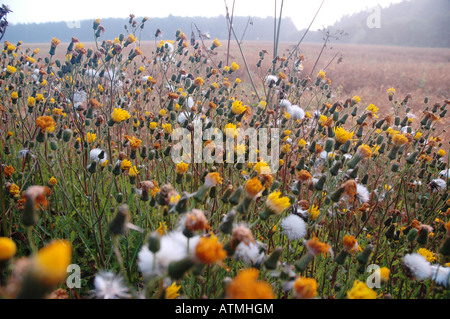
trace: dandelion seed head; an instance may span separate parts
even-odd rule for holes
[[[246,243],[242,240],[237,246],[234,254],[233,257],[244,262],[246,265],[251,266],[255,266],[260,265],[265,255],[264,252],[261,252],[259,247],[256,243],[252,242]]]
[[[429,262],[427,261],[425,257],[418,253],[414,253],[412,254],[408,254],[404,257],[403,262],[406,267],[411,271],[412,275],[418,279],[419,280],[423,280],[428,279],[431,275],[431,266]]]
[[[283,229],[283,233],[287,236],[289,240],[297,240],[303,238],[306,234],[307,229],[307,225],[306,224],[302,218],[293,214],[292,214],[287,217],[283,218],[280,223],[280,225]]]
[[[431,273],[430,278],[437,283],[445,287],[449,287],[450,283],[450,267],[445,267],[438,265],[433,265],[429,268],[431,268]]]
[[[132,296],[128,293],[128,289],[125,285],[123,278],[114,274],[115,273],[102,271],[97,274],[94,281],[95,290],[94,291],[94,295],[96,299],[115,299],[128,298]]]
[[[363,185],[358,183],[357,186],[357,193],[356,195],[360,202],[365,203],[367,203],[368,202],[370,198],[370,194],[367,188]]]

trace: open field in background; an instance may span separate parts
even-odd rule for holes
[[[396,90],[396,98],[400,101],[409,93],[413,96],[408,105],[415,116],[420,117],[414,110],[421,109],[425,97],[429,97],[429,105],[433,106],[436,102],[442,104],[450,90],[450,49],[434,48],[420,48],[341,44],[337,42],[327,45],[313,73],[313,78],[318,71],[328,66],[325,70],[327,77],[331,79],[331,86],[334,93],[333,99],[343,101],[356,95],[360,96],[363,107],[373,103],[384,113],[391,106],[385,91],[393,86]],[[241,46],[257,87],[261,89],[266,74],[262,72],[270,68],[273,52],[273,43],[269,42],[249,41],[244,41]],[[299,54],[304,54],[306,58],[303,71],[298,74],[300,79],[310,73],[322,48],[321,44],[305,43],[300,46]],[[236,62],[242,67],[231,76],[233,79],[237,77],[241,78],[243,84],[249,85],[248,76],[236,41],[232,39],[230,47],[230,56],[229,63]],[[226,64],[227,40],[221,40],[222,47],[214,51],[218,54],[211,57],[216,64],[222,61]],[[280,57],[289,55],[296,43],[280,43],[278,51]],[[151,56],[156,47],[154,42],[141,42],[141,48],[146,56]],[[47,54],[50,44],[26,44],[22,46],[33,50],[37,48],[42,49],[41,54]],[[55,58],[64,60],[66,43],[62,43],[58,49]],[[259,54],[263,49],[268,52],[259,71],[256,66],[259,59]],[[442,119],[437,128],[444,129],[450,124],[448,117]],[[95,49],[95,43],[84,43],[86,48]],[[210,47],[212,41],[205,41],[205,46]],[[449,131],[443,136],[450,137]],[[340,56],[343,60],[338,63]]]

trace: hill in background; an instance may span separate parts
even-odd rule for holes
[[[392,5],[379,11],[379,27],[369,28],[368,23],[374,11],[365,11],[344,17],[328,29],[333,30],[344,30],[348,35],[339,39],[339,43],[368,44],[425,47],[439,47],[450,48],[450,29],[448,25],[450,18],[450,0],[411,0]],[[77,37],[80,41],[89,42],[94,40],[91,19],[74,22],[69,22],[21,24],[10,25],[7,29],[4,40],[12,42],[22,41],[26,43],[43,43],[48,42],[54,37],[66,42],[70,41],[72,36]],[[179,28],[189,36],[192,30],[197,34],[194,24],[203,32],[210,34],[211,38],[228,39],[227,24],[225,16],[211,18],[199,17],[177,17],[170,15],[165,18],[149,18],[140,36],[142,40],[155,40],[155,33],[158,28],[163,31],[163,38],[172,39]],[[273,41],[273,18],[241,17],[234,17],[234,28],[239,39],[269,41]],[[129,18],[105,18],[101,23],[107,31],[102,35],[101,39],[113,39],[122,33],[127,34],[124,28]],[[305,30],[298,30],[290,18],[285,18],[282,23],[280,41],[294,42],[299,41]],[[311,31],[304,41],[321,42],[323,38],[323,33],[319,31]]]

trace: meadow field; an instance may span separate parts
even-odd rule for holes
[[[0,298],[66,298],[267,299],[448,299],[450,278],[450,228],[448,102],[450,71],[450,49],[439,49],[342,45],[334,41],[323,50],[320,44],[307,44],[244,42],[239,47],[233,39],[227,58],[227,40],[191,39],[181,30],[169,38],[140,43],[136,36],[143,20],[130,25],[130,33],[111,39],[102,39],[100,20],[93,23],[93,41],[89,43],[57,38],[46,44],[4,43],[1,59],[0,89],[1,174]],[[260,144],[251,144],[256,136]]]
[[[450,88],[450,49],[365,45],[339,44],[339,40],[335,40],[324,49],[315,70],[326,68],[327,74],[333,82],[333,98],[337,100],[343,100],[356,95],[361,97],[366,104],[374,104],[384,111],[388,111],[390,104],[383,93],[389,88],[394,87],[402,98],[408,94],[412,96],[409,104],[415,116],[420,116],[424,98],[428,97],[431,103],[441,103],[447,99]],[[259,51],[264,50],[273,54],[273,43],[260,41],[243,41],[242,46],[251,73],[260,86],[264,83],[266,73],[270,66],[270,60],[263,61],[261,71],[256,68],[259,58]],[[308,62],[303,64],[304,70],[303,75],[309,75],[323,46],[317,43],[303,43],[299,49],[300,54],[304,54]],[[242,65],[242,58],[235,40],[231,39],[229,59]],[[279,46],[279,56],[289,56],[296,44],[281,42]],[[143,41],[141,47],[146,54],[150,54],[155,51],[158,43]],[[241,79],[244,85],[249,85],[248,75],[245,69],[240,69],[232,75]],[[50,43],[34,44],[23,45],[31,50],[41,49],[45,52],[50,48]],[[213,58],[217,62],[227,60],[227,49],[223,47]],[[443,118],[438,125],[442,130],[448,126],[448,118]],[[63,60],[65,52],[62,49],[56,57]],[[86,48],[95,48],[95,43],[85,43]],[[205,40],[206,45],[210,45],[212,41]],[[413,110],[419,111],[416,115]]]

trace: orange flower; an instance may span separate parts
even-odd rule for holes
[[[315,279],[311,278],[308,278],[300,277],[295,281],[294,286],[294,291],[297,298],[302,299],[309,299],[313,298],[317,295],[317,291],[318,285]]]
[[[3,261],[11,259],[16,253],[17,251],[17,247],[14,241],[9,238],[4,237],[0,237],[0,262]]]
[[[245,188],[247,196],[247,197],[252,198],[254,198],[258,196],[258,194],[260,194],[264,188],[261,183],[258,177],[254,177],[246,182]]]
[[[179,98],[179,95],[176,93],[170,92],[168,96],[170,100],[175,100]]]
[[[303,181],[307,181],[311,179],[312,179],[312,177],[310,173],[308,171],[304,170],[300,170],[297,175],[297,176],[299,180],[305,182]]]
[[[11,178],[12,174],[16,173],[15,172],[15,170],[13,166],[6,166],[4,169],[3,173],[4,173],[5,178]]]
[[[223,248],[222,244],[218,242],[218,238],[213,234],[211,234],[211,237],[201,237],[196,247],[195,254],[197,258],[201,263],[206,264],[211,264],[222,261],[226,258],[227,254]]]
[[[344,250],[348,252],[355,252],[358,250],[359,246],[355,237],[350,235],[345,234],[343,241],[344,249]]]
[[[181,162],[176,165],[176,173],[179,174],[185,174],[187,172],[189,165],[189,164],[182,162]]]
[[[266,282],[257,280],[259,275],[259,271],[253,267],[249,269],[245,269],[240,271],[236,277],[226,286],[226,298],[231,299],[274,299],[273,289],[272,289],[271,285]]]
[[[421,224],[421,222],[415,219],[411,222],[411,227],[418,229],[420,228]]]
[[[450,238],[450,221],[448,222],[444,225],[444,226],[447,232],[447,236],[449,236]]]
[[[52,117],[48,116],[41,116],[36,119],[36,125],[41,128],[41,131],[42,133],[49,132],[49,133],[54,131],[56,124],[55,120]]]
[[[326,253],[331,251],[331,246],[325,243],[319,241],[317,237],[313,237],[313,238],[307,241],[307,246],[309,250],[310,253],[314,256],[321,254],[327,255],[326,254]]]
[[[222,178],[218,172],[214,172],[212,173],[208,173],[206,177],[205,178],[205,185],[210,188],[213,187],[214,187],[218,184],[222,184]]]
[[[50,188],[46,186],[42,186],[34,185],[35,186],[31,186],[26,190],[25,194],[26,198],[29,198],[35,205],[37,209],[47,209],[49,204],[47,197],[50,196],[51,192]]]
[[[197,86],[202,86],[204,82],[204,81],[201,77],[197,77],[194,81],[194,84]]]

